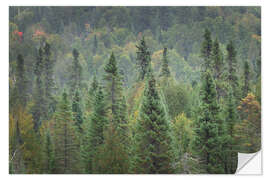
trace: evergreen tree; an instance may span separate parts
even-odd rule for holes
[[[216,38],[213,44],[212,50],[213,66],[214,74],[214,78],[219,80],[221,77],[223,70],[224,63],[223,60],[223,56],[219,46],[219,42],[217,38]]]
[[[44,96],[45,94],[45,99],[46,115],[48,120],[49,118],[49,116],[54,112],[55,108],[53,94],[52,96],[54,85],[53,70],[54,66],[54,62],[51,58],[51,48],[49,43],[48,45],[47,41],[44,48],[44,85],[45,89]]]
[[[15,93],[15,100],[17,101],[16,105],[17,104],[24,106],[26,105],[27,99],[27,83],[25,71],[24,62],[23,56],[20,53],[17,58],[16,75]]]
[[[95,94],[98,88],[98,82],[96,76],[96,74],[94,74],[93,80],[88,91],[87,101],[86,104],[86,108],[88,112],[92,111],[93,107],[94,100],[95,98]]]
[[[75,124],[79,130],[81,132],[82,132],[82,128],[81,126],[83,122],[83,114],[81,106],[81,103],[80,94],[78,90],[75,93],[74,98],[73,96],[72,108],[73,116],[75,123]]]
[[[137,53],[137,64],[139,71],[139,80],[144,80],[145,77],[149,67],[148,66],[150,65],[151,61],[150,56],[150,52],[147,47],[145,42],[144,37],[143,37],[138,46],[136,46],[138,50],[136,53]]]
[[[105,75],[107,95],[106,96],[110,113],[110,122],[111,128],[110,126],[106,142],[116,141],[121,140],[121,142],[114,142],[119,144],[118,149],[110,148],[107,152],[103,151],[104,155],[103,159],[107,154],[113,155],[112,160],[117,158],[119,162],[115,164],[111,163],[113,164],[102,165],[103,168],[108,170],[107,174],[113,169],[120,173],[125,173],[121,171],[125,168],[123,166],[128,169],[128,156],[125,156],[125,158],[118,159],[122,155],[118,153],[122,153],[128,154],[128,139],[127,135],[128,131],[127,125],[128,123],[127,116],[127,112],[125,99],[123,94],[122,83],[122,78],[119,73],[116,61],[113,53],[112,53],[108,63],[104,68],[106,73]],[[112,137],[116,134],[117,138]]]
[[[220,108],[217,102],[217,96],[215,84],[210,71],[206,71],[203,75],[203,83],[201,89],[201,103],[199,107],[199,115],[195,123],[195,128],[194,149],[201,160],[202,169],[205,171],[201,173],[224,173],[221,165],[219,161],[219,155],[221,148],[221,144],[218,136],[222,134],[221,129],[222,131],[222,123],[220,117]]]
[[[88,173],[96,173],[97,165],[95,160],[99,153],[98,150],[100,146],[104,143],[104,134],[103,134],[105,127],[108,122],[107,118],[106,105],[105,99],[101,87],[99,87],[98,86],[96,94],[95,92],[95,97],[93,105],[93,113],[90,118],[90,122],[87,125],[86,130],[86,134],[84,138],[84,141],[82,145],[82,155],[84,162],[85,172]]]
[[[216,82],[216,87],[218,98],[219,100],[221,96],[222,96],[224,91],[223,88],[223,76],[222,76],[224,72],[224,67],[223,56],[219,46],[219,42],[218,39],[216,39],[213,44],[212,52],[213,66],[213,72],[214,78]]]
[[[165,110],[160,97],[157,90],[156,86],[156,82],[152,73],[150,69],[147,79],[141,106],[140,109],[140,117],[138,120],[137,128],[135,136],[136,142],[136,154],[134,172],[137,173],[148,173],[152,174],[159,173],[161,174],[174,173],[174,169],[173,165],[174,161],[172,142],[171,131],[168,119],[166,115]]]
[[[233,90],[233,94],[236,99],[239,100],[240,98],[239,85],[238,78],[236,70],[237,66],[236,55],[237,53],[235,49],[234,45],[232,41],[230,41],[226,48],[227,50],[227,59],[229,70],[228,79],[229,83],[231,86]]]
[[[162,76],[169,77],[170,75],[170,71],[168,65],[167,52],[167,48],[164,48],[163,53],[162,63],[162,67],[160,76]]]
[[[250,91],[250,78],[251,80],[250,75],[250,67],[248,62],[246,61],[245,60],[244,67],[244,81],[242,92],[243,93],[242,98],[246,97],[247,95]]]
[[[66,92],[64,92],[58,108],[55,114],[54,136],[55,158],[55,169],[56,173],[78,173],[79,171],[78,150],[78,141],[76,133],[76,129],[74,123],[70,104],[68,100],[68,97]]]
[[[106,65],[104,69],[106,74],[105,74],[104,78],[106,82],[106,87],[107,93],[106,95],[109,107],[108,105],[108,107],[110,110],[113,116],[114,122],[115,124],[119,124],[119,105],[121,98],[122,93],[121,80],[118,71],[117,64],[114,54],[112,53],[110,57],[109,61]]]
[[[35,84],[33,97],[34,105],[32,111],[33,118],[34,122],[34,128],[36,132],[38,131],[39,127],[41,124],[41,122],[44,118],[46,113],[44,105],[45,105],[44,90],[43,74],[44,64],[44,60],[43,55],[44,53],[42,47],[39,48],[39,49],[37,58],[34,71],[35,75]]]
[[[211,68],[212,66],[211,62],[212,48],[213,48],[211,36],[211,32],[207,29],[205,29],[204,36],[204,41],[202,43],[201,52],[201,56],[203,59],[204,60],[203,65],[203,70],[206,71],[206,70]]]
[[[72,51],[73,56],[72,69],[70,80],[71,89],[70,89],[71,91],[71,93],[73,96],[76,91],[76,89],[80,89],[81,88],[82,76],[82,68],[79,61],[79,51],[78,53],[77,49],[73,49],[73,53]]]
[[[225,173],[231,173],[231,174],[235,173],[237,166],[237,143],[235,139],[235,135],[234,128],[238,120],[238,116],[236,107],[235,98],[233,97],[233,93],[232,88],[229,88],[229,92],[227,97],[226,100],[225,118],[226,124],[226,133],[228,137],[227,142],[224,142],[228,145],[222,149],[225,151],[224,161],[225,163]]]
[[[44,138],[43,151],[43,159],[44,163],[43,172],[47,174],[50,174],[54,172],[55,164],[54,153],[54,149],[51,135],[50,130],[47,130]]]

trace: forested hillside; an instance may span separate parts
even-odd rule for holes
[[[9,14],[9,173],[35,173],[72,174],[76,173],[99,174],[130,174],[210,173],[221,173],[230,174],[235,172],[237,165],[237,152],[257,152],[261,146],[261,7],[10,7]]]

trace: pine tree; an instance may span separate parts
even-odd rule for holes
[[[51,114],[53,113],[55,109],[54,104],[54,99],[52,94],[53,92],[54,85],[53,70],[54,66],[54,62],[51,58],[51,50],[50,43],[49,45],[46,41],[44,49],[44,81],[45,93],[44,91],[45,99],[46,117],[48,119],[49,119]]]
[[[106,85],[106,102],[108,102],[108,106],[110,111],[109,117],[111,128],[107,138],[106,142],[116,141],[121,140],[116,152],[116,149],[110,149],[106,151],[108,152],[103,151],[104,157],[109,154],[113,155],[112,159],[116,159],[120,161],[116,164],[109,165],[108,163],[106,168],[104,164],[101,166],[109,171],[110,173],[112,169],[118,169],[120,174],[125,172],[120,171],[124,169],[124,165],[128,170],[128,162],[129,160],[127,155],[125,158],[118,159],[118,158],[122,155],[118,153],[122,153],[128,154],[128,139],[127,135],[128,131],[127,123],[128,125],[127,114],[126,103],[124,98],[122,86],[123,86],[122,78],[119,73],[116,61],[113,53],[112,53],[108,63],[104,69],[106,73],[105,75]],[[112,137],[117,134],[117,138]],[[115,167],[119,165],[121,167]],[[118,141],[114,143],[119,143]]]
[[[224,62],[223,61],[223,56],[219,46],[219,42],[217,38],[216,38],[213,44],[212,51],[213,64],[214,76],[215,79],[220,79],[223,71]]]
[[[219,46],[219,42],[217,38],[216,39],[213,44],[212,52],[213,68],[213,72],[214,78],[216,82],[216,88],[218,96],[218,98],[219,100],[224,93],[223,86],[223,76],[222,76],[224,72],[224,67],[223,56]]]
[[[222,122],[220,118],[220,108],[217,102],[217,96],[215,84],[210,71],[206,71],[203,75],[203,83],[201,89],[201,103],[199,107],[199,114],[198,118],[195,123],[195,130],[194,149],[201,160],[202,168],[204,171],[204,173],[223,173],[223,170],[219,161],[219,155],[221,148],[220,140],[219,139],[219,135],[222,135]]]
[[[78,149],[78,141],[76,133],[76,130],[72,115],[71,107],[66,92],[64,92],[58,108],[55,114],[54,136],[55,158],[55,167],[56,173],[77,173],[79,172]]]
[[[81,126],[83,122],[83,114],[81,106],[81,103],[80,94],[78,90],[75,93],[74,98],[73,96],[72,108],[73,116],[75,123],[75,124],[79,130],[81,132],[82,132],[82,128]]]
[[[237,53],[235,49],[234,45],[232,41],[230,41],[226,48],[227,50],[227,59],[229,70],[228,79],[229,83],[231,86],[233,90],[233,94],[236,99],[238,100],[240,99],[239,84],[236,70],[237,66],[236,55]]]
[[[138,46],[136,46],[138,50],[136,53],[137,53],[137,64],[139,71],[139,80],[144,80],[145,77],[149,67],[147,66],[149,66],[151,61],[150,56],[150,52],[147,47],[145,42],[144,37],[143,37]]]
[[[142,102],[140,109],[140,117],[137,123],[137,128],[135,136],[136,142],[136,154],[134,172],[137,173],[147,173],[154,174],[159,173],[161,174],[174,173],[174,169],[173,165],[174,161],[172,142],[171,131],[168,119],[166,115],[165,110],[157,90],[156,86],[156,82],[152,73],[150,69],[147,79]]]
[[[212,67],[211,60],[212,50],[213,46],[211,36],[211,32],[207,29],[205,29],[204,36],[204,41],[202,43],[201,52],[201,56],[203,59],[204,60],[203,65],[203,71],[207,71],[206,70],[211,68]]]
[[[122,86],[120,77],[118,71],[117,64],[114,54],[112,53],[110,57],[109,61],[106,65],[104,69],[106,74],[105,74],[104,78],[106,82],[106,89],[107,93],[106,95],[109,106],[108,107],[110,110],[113,116],[114,122],[115,124],[119,124],[119,103],[121,99],[122,91]]]
[[[46,113],[44,105],[45,105],[44,90],[43,74],[44,66],[44,60],[43,55],[44,53],[42,47],[39,48],[39,49],[37,58],[34,71],[35,75],[35,82],[34,93],[33,97],[34,105],[32,109],[32,113],[34,122],[34,128],[36,132],[38,131],[39,127],[41,124],[41,122],[44,118]]]
[[[85,171],[87,173],[99,173],[97,172],[96,171],[97,167],[96,156],[97,158],[99,152],[98,151],[99,147],[104,143],[104,133],[103,135],[104,130],[107,125],[108,121],[106,115],[107,117],[106,104],[105,99],[101,87],[99,87],[98,86],[96,94],[95,92],[95,97],[93,105],[93,113],[90,118],[90,122],[87,125],[86,130],[86,134],[84,138],[84,141],[82,145],[82,155],[84,163]]]
[[[17,58],[16,75],[15,93],[15,99],[19,105],[25,106],[27,101],[27,83],[25,71],[24,62],[23,56],[20,53]]]
[[[170,71],[168,65],[167,52],[167,48],[164,48],[163,53],[162,63],[162,67],[160,76],[169,77],[170,75]]]
[[[225,118],[226,124],[226,133],[228,137],[227,142],[227,146],[223,148],[223,151],[225,151],[225,157],[223,157],[225,162],[225,173],[231,173],[231,174],[235,173],[237,166],[237,143],[235,139],[235,134],[234,127],[238,120],[238,116],[236,107],[235,98],[234,99],[232,88],[229,88],[229,92],[227,97],[226,100]]]
[[[70,90],[72,95],[73,96],[76,91],[76,89],[80,89],[81,88],[82,76],[82,68],[81,66],[78,57],[79,59],[79,51],[78,53],[77,49],[73,49],[73,53],[72,51],[73,56],[72,69],[70,80],[70,84],[71,88]]]
[[[251,80],[250,75],[250,69],[249,64],[246,60],[245,62],[244,67],[244,84],[242,88],[243,88],[242,90],[243,96],[242,94],[242,98],[246,97],[247,95],[250,91],[250,78]]]
[[[54,149],[53,145],[52,138],[50,131],[51,130],[47,130],[44,138],[43,151],[43,159],[44,163],[43,172],[47,174],[55,173],[54,172],[55,164],[54,153]]]

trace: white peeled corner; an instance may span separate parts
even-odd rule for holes
[[[237,169],[235,174],[248,174],[252,175],[252,174],[256,175],[260,175],[262,174],[261,155],[261,150],[255,153],[238,153],[238,164]]]

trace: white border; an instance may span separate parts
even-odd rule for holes
[[[148,175],[96,175],[92,176],[86,175],[75,175],[75,176],[83,179],[96,178],[124,179],[153,178],[157,179],[166,178],[179,179],[183,178],[188,179],[193,179],[197,178],[208,179],[225,178],[223,179],[232,178],[245,178],[243,179],[265,178],[269,179],[270,169],[269,170],[270,165],[266,162],[270,160],[269,136],[270,120],[269,111],[266,110],[270,108],[270,86],[269,88],[270,58],[269,54],[270,48],[270,43],[269,38],[270,30],[269,26],[270,18],[270,11],[269,0],[139,0],[135,1],[129,0],[100,0],[96,1],[88,0],[39,0],[41,1],[33,0],[1,0],[0,13],[1,22],[0,35],[1,42],[0,47],[1,51],[0,56],[0,72],[1,86],[0,91],[1,101],[0,105],[1,115],[1,142],[0,163],[1,179],[12,178],[32,179],[37,178],[41,179],[56,178],[74,179],[74,175],[50,175],[49,177],[45,175],[8,175],[8,6],[14,5],[21,6],[46,6],[50,5],[57,6],[117,6],[141,6],[139,5],[148,6],[222,6],[262,6],[262,106],[262,113],[263,140],[263,153],[263,176],[251,176],[219,175]]]

